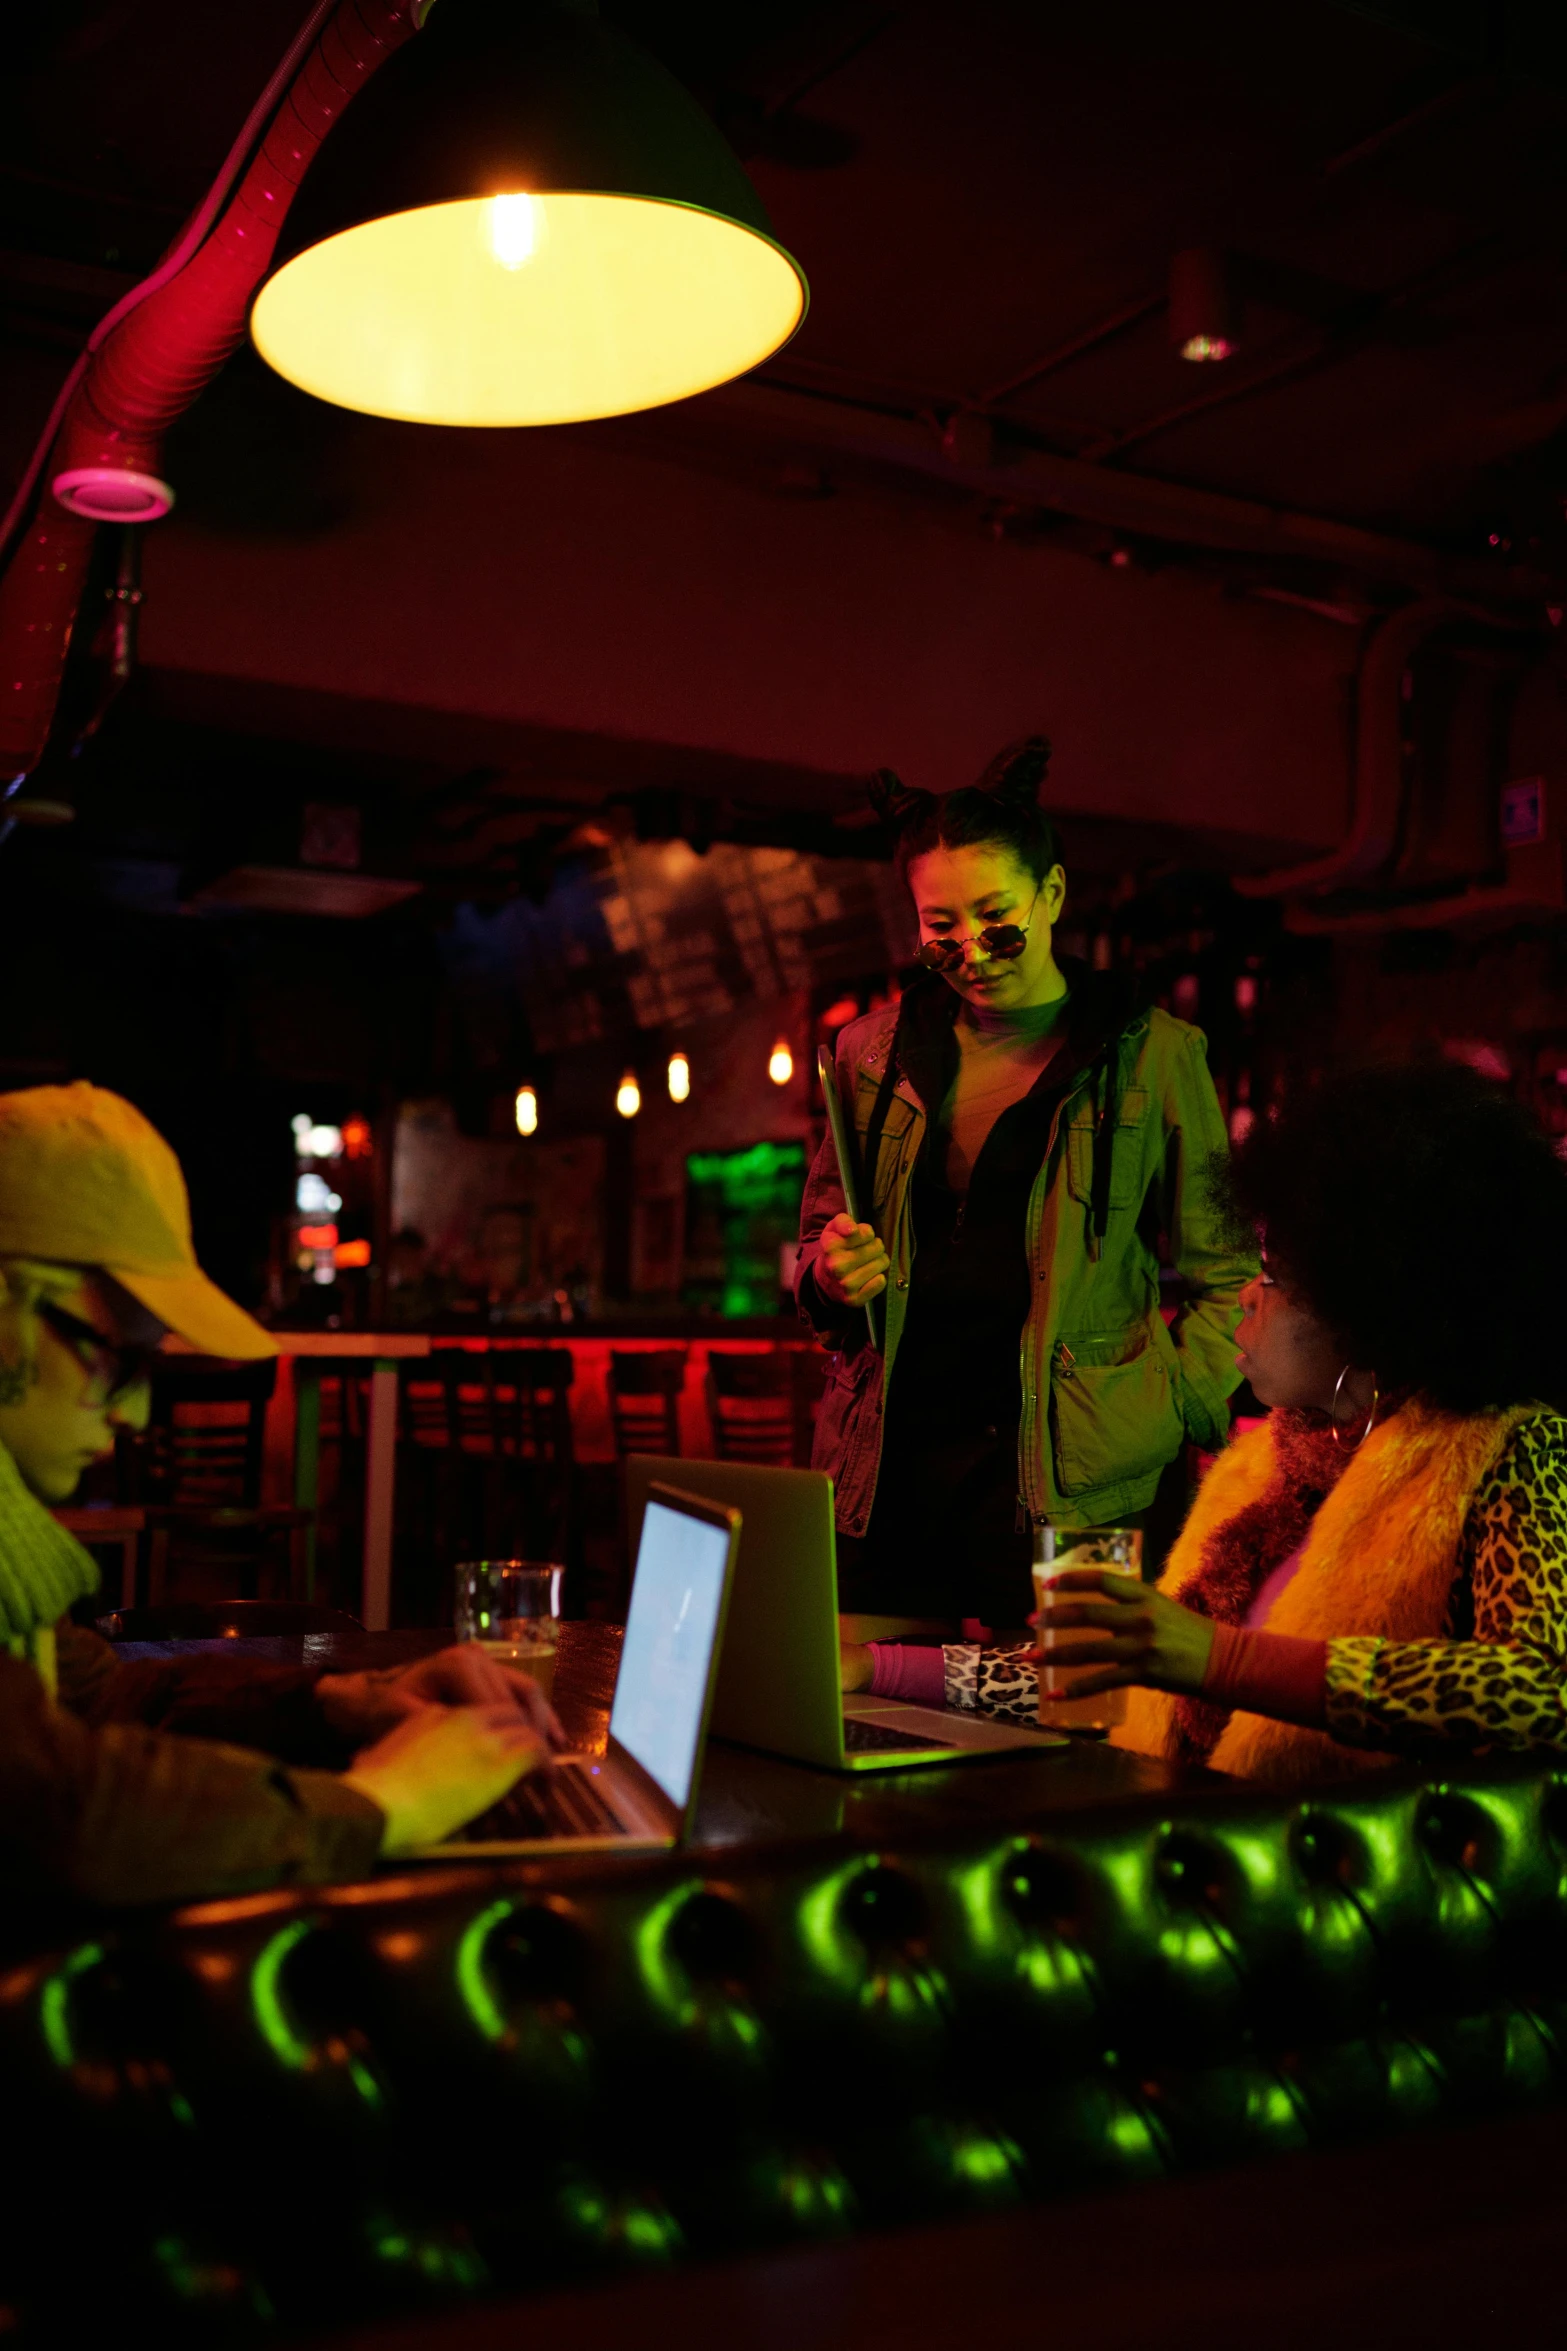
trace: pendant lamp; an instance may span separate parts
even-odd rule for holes
[[[279,374],[320,398],[371,414],[461,427],[539,425],[619,414],[684,398],[737,376],[775,352],[798,328],[808,300],[803,272],[771,235],[766,214],[739,163],[693,97],[582,0],[438,0],[423,31],[382,67],[326,141],[291,213],[280,263],[254,302],[250,327],[259,352]]]

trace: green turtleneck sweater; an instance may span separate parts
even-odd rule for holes
[[[97,1635],[71,1624],[68,1611],[99,1583],[93,1559],[27,1489],[10,1454],[0,1446],[0,1890],[13,1895],[54,1892],[117,1905],[177,1901],[363,1876],[375,1865],[384,1823],[380,1810],[330,1770],[297,1767],[347,1762],[314,1701],[315,1672],[205,1655],[161,1663],[123,1663]]]

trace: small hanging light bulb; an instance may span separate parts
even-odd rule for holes
[[[491,199],[487,208],[488,243],[494,259],[509,271],[517,271],[532,258],[539,241],[540,218],[533,197],[526,192],[499,194]]]
[[[788,1085],[792,1077],[794,1068],[792,1052],[786,1039],[780,1038],[775,1044],[769,1059],[768,1074],[773,1083],[780,1086]]]
[[[519,1135],[530,1136],[537,1132],[538,1124],[538,1101],[535,1088],[531,1085],[524,1085],[518,1089],[515,1099],[515,1123]]]
[[[615,1106],[620,1115],[628,1120],[639,1114],[641,1106],[640,1088],[634,1071],[628,1069],[623,1076],[616,1093]]]
[[[685,1053],[677,1051],[669,1057],[667,1073],[668,1092],[671,1100],[676,1103],[683,1103],[689,1099],[691,1088],[691,1077],[689,1060]]]

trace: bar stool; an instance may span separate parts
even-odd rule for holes
[[[795,1396],[789,1356],[779,1349],[760,1352],[713,1348],[708,1351],[707,1394],[716,1459],[786,1466],[795,1461]]]
[[[622,1459],[633,1453],[680,1455],[679,1401],[685,1382],[687,1349],[611,1350],[608,1385],[610,1412],[617,1458]]]

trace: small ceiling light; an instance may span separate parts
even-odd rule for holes
[[[319,397],[372,414],[464,427],[545,424],[626,413],[684,398],[747,372],[795,334],[808,302],[803,272],[772,237],[765,211],[734,155],[690,93],[580,0],[453,0],[374,75],[320,153],[284,231],[286,251],[252,308],[251,331],[259,352],[283,376]]]
[[[668,1062],[667,1077],[669,1098],[676,1103],[683,1103],[689,1099],[691,1088],[690,1063],[685,1053],[677,1051],[671,1055]]]
[[[535,1134],[539,1124],[538,1101],[536,1091],[532,1085],[523,1085],[517,1091],[515,1098],[515,1121],[517,1132],[524,1137]]]
[[[1182,358],[1192,363],[1221,362],[1231,357],[1237,345],[1229,273],[1224,253],[1212,248],[1188,248],[1174,254],[1170,265],[1169,316],[1171,340]]]
[[[638,1115],[641,1107],[640,1089],[635,1073],[628,1069],[623,1076],[616,1093],[615,1106],[622,1118],[631,1119]]]
[[[343,1155],[344,1139],[342,1130],[334,1126],[318,1124],[304,1113],[294,1117],[291,1123],[295,1141],[296,1156],[301,1159],[331,1160]]]
[[[793,1075],[794,1067],[792,1052],[786,1039],[780,1038],[772,1049],[768,1064],[768,1074],[773,1083],[780,1086],[788,1085]]]

